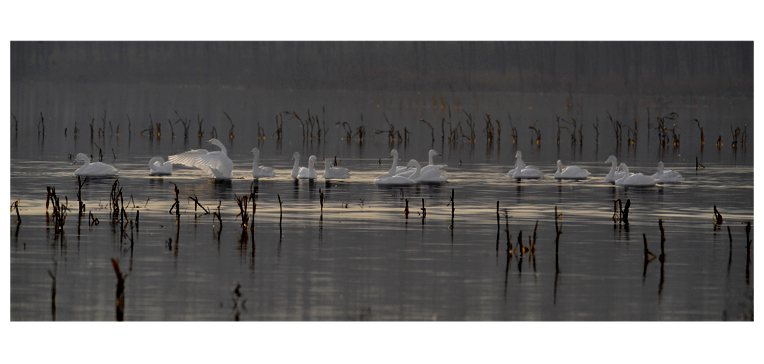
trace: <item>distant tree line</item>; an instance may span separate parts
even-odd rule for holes
[[[415,42],[331,42],[11,42],[11,82],[38,81],[61,82],[134,83],[222,85],[269,89],[413,90],[495,91],[640,94],[753,95],[753,42]]]

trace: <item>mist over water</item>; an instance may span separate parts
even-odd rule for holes
[[[22,223],[15,225],[16,213],[11,211],[11,320],[115,320],[117,279],[110,258],[131,274],[124,281],[124,320],[751,320],[753,316],[753,252],[746,251],[745,221],[753,221],[753,156],[752,43],[425,42],[217,43],[175,42],[39,43],[13,42],[12,53],[11,119],[11,202],[18,200]],[[132,221],[140,210],[140,230],[129,227],[133,245],[111,219],[108,201],[114,178],[88,180],[82,188],[84,202],[101,223],[89,227],[87,214],[77,221],[77,183],[69,157],[81,152],[99,158],[117,167],[124,196],[134,201],[126,211]],[[198,148],[216,149],[205,143],[214,129],[234,163],[234,181],[214,184],[197,169],[176,167],[170,177],[149,177],[147,160]],[[372,181],[389,169],[391,148],[399,150],[401,165],[413,157],[425,165],[428,149],[437,149],[450,179],[443,185],[379,189]],[[617,188],[603,181],[608,155],[615,155],[634,172],[653,174],[660,160],[687,178],[683,183],[643,189]],[[319,175],[333,158],[353,173],[349,181],[293,181],[289,176],[292,152],[301,153],[303,166],[310,155],[317,155]],[[64,236],[55,234],[45,208],[46,186],[55,186],[58,196],[70,200]],[[518,182],[505,176],[520,150],[526,162],[548,174],[543,180]],[[257,187],[253,233],[244,233],[235,198],[250,194]],[[593,176],[578,182],[552,180],[557,160],[589,169]],[[260,148],[260,163],[275,168],[276,178],[251,181],[251,148]],[[302,123],[285,112],[319,117],[323,137],[303,139]],[[661,147],[656,116],[679,115],[668,123],[681,142]],[[643,261],[643,233],[653,254],[660,254],[660,218],[666,231],[665,260]],[[614,199],[631,202],[629,226],[612,221]],[[513,249],[527,245],[538,220],[536,252],[507,254],[507,222]],[[222,224],[193,205],[193,195],[208,209],[220,208]],[[174,201],[174,185],[180,190],[180,225],[169,211]],[[559,249],[555,255],[555,206],[562,213]],[[724,224],[714,227],[713,205],[724,215]],[[363,125],[367,134],[346,139],[345,122],[353,134]],[[280,113],[284,120],[282,141],[274,138]],[[161,135],[148,136],[150,122],[161,124]],[[389,140],[390,126],[409,138]],[[622,143],[615,140],[615,120],[622,125]],[[748,135],[745,145],[740,134],[732,148],[734,128]],[[489,141],[485,130],[489,116],[494,137]],[[576,143],[571,142],[572,119],[577,122]],[[457,141],[447,140],[458,124]],[[513,144],[512,125],[519,136]],[[625,62],[637,53],[641,60]],[[453,220],[450,199],[455,194]]]

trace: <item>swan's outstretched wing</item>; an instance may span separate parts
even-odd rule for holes
[[[168,160],[174,164],[178,164],[183,165],[189,167],[196,167],[195,159],[200,156],[210,154],[206,149],[195,149],[197,150],[192,150],[182,153],[174,155],[169,156]]]
[[[204,170],[209,173],[213,174],[216,179],[226,178],[230,179],[232,177],[233,165],[232,161],[223,153],[218,151],[213,152],[197,156],[194,160],[194,164],[193,166]]]

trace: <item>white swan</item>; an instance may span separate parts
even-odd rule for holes
[[[628,168],[625,163],[621,163],[620,167],[624,172],[624,176],[614,182],[616,186],[637,187],[650,187],[655,185],[656,181],[653,177],[645,175],[641,173],[634,174],[630,174]]]
[[[424,173],[431,169],[440,169],[448,166],[446,165],[435,165],[433,161],[433,157],[436,156],[441,156],[441,154],[433,149],[430,149],[428,153],[428,165],[423,167],[422,168],[422,173]]]
[[[561,160],[557,160],[557,170],[553,177],[556,179],[572,179],[576,180],[585,179],[590,175],[590,172],[577,166],[569,166],[563,169],[562,166]]]
[[[606,175],[605,180],[606,182],[615,183],[615,181],[619,179],[625,175],[625,172],[621,170],[619,172],[617,169],[618,162],[616,156],[610,155],[604,164],[611,163],[611,168],[608,174]]]
[[[432,168],[428,170],[422,169],[419,163],[415,160],[411,159],[408,164],[410,166],[414,166],[415,173],[408,178],[419,183],[424,184],[439,184],[446,183],[449,177],[444,174],[444,172],[436,168]]]
[[[259,148],[253,148],[250,153],[253,154],[254,161],[253,162],[253,167],[252,174],[253,178],[265,178],[274,177],[275,173],[271,167],[259,166]]]
[[[392,176],[388,174],[386,174],[379,177],[375,180],[374,184],[378,186],[410,186],[417,185],[417,182],[405,176],[400,174]],[[408,167],[415,167],[410,161]]]
[[[293,167],[291,174],[290,173],[291,178],[298,178],[299,173],[301,168],[305,168],[304,167],[300,167],[299,162],[300,156],[299,152],[294,152],[293,154],[293,158],[290,160],[294,162]]]
[[[297,179],[317,179],[317,173],[314,167],[315,166],[316,158],[313,154],[309,157],[308,168],[303,167],[299,169]],[[299,154],[298,157],[299,159]]]
[[[331,162],[329,163],[324,162],[325,170],[322,176],[325,179],[345,179],[350,178],[350,172],[346,168],[337,166],[335,167],[331,166]]]
[[[201,169],[211,177],[217,180],[232,180],[233,163],[227,155],[227,150],[219,140],[213,138],[206,142],[218,146],[222,150],[210,152],[204,149],[191,150],[180,154],[169,156],[168,159],[174,164],[180,164],[189,167],[193,167]]]
[[[83,153],[79,153],[72,164],[75,164],[81,160],[85,164],[74,172],[74,176],[96,177],[113,176],[118,174],[118,170],[112,166],[101,162],[95,162],[91,163],[89,157]]]
[[[396,149],[392,149],[389,158],[393,158],[393,162],[391,168],[388,172],[387,176],[394,176],[403,173],[407,175],[410,175],[414,173],[413,169],[409,170],[409,168],[402,166],[397,166],[398,160],[398,153]],[[379,176],[382,177],[384,176]]]
[[[542,178],[543,174],[538,168],[531,166],[526,166],[522,159],[522,153],[519,151],[517,151],[516,156],[516,162],[515,167],[507,173],[507,176],[517,179],[535,179]]]
[[[657,183],[676,183],[684,181],[684,177],[680,176],[682,175],[677,172],[672,170],[664,170],[664,165],[662,161],[660,161],[658,167],[658,172],[651,176],[657,180],[656,184]]]
[[[150,171],[150,175],[155,176],[159,176],[172,175],[172,162],[169,161],[165,162],[163,158],[159,157],[153,157],[149,162]]]

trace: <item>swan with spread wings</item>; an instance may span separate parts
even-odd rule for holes
[[[219,140],[213,138],[206,142],[218,146],[222,150],[209,152],[205,149],[197,149],[174,155],[168,157],[169,161],[175,164],[198,168],[202,170],[216,180],[232,180],[233,163],[227,155],[227,150]]]

